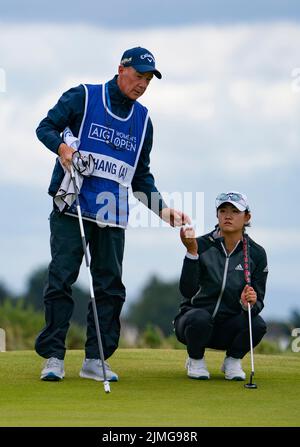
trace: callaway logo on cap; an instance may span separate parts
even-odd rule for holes
[[[122,56],[120,64],[126,67],[132,66],[136,70],[141,73],[152,72],[157,78],[161,79],[162,77],[161,73],[156,69],[155,64],[155,59],[152,53],[148,50],[144,48],[140,47],[134,47],[134,48],[126,50]]]

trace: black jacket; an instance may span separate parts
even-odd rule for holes
[[[241,240],[231,253],[227,255],[223,238],[218,236],[216,230],[203,236],[197,238],[199,259],[195,260],[185,257],[180,280],[180,291],[182,295],[182,301],[180,307],[180,315],[192,308],[204,308],[208,310],[213,317],[221,318],[237,314],[243,311],[240,302],[241,294],[246,283],[244,278],[243,259],[243,244]],[[257,301],[252,310],[253,315],[260,313],[264,306],[263,302],[264,298],[268,271],[266,254],[265,249],[249,238],[249,249],[251,280],[252,286],[257,294]]]
[[[82,84],[65,92],[54,107],[50,109],[47,115],[40,123],[36,131],[37,137],[45,146],[56,154],[60,145],[63,141],[61,134],[68,125],[74,135],[78,136],[81,123],[84,115],[85,99],[85,91]],[[150,171],[150,153],[152,148],[153,136],[153,126],[151,120],[149,119],[145,135],[144,142],[132,183],[132,188],[133,192],[141,192],[145,194],[148,202],[144,204],[152,209],[156,212],[167,206],[163,200],[155,185],[154,178]],[[108,82],[108,88],[110,99],[112,112],[122,118],[127,116],[131,109],[133,101],[124,95],[118,87],[116,75],[113,79]],[[64,172],[57,158],[48,191],[51,196],[55,196],[64,176]],[[154,204],[154,197],[157,199]]]

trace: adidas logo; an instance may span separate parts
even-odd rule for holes
[[[235,270],[242,271],[244,270],[241,264],[240,264],[236,266],[235,269]]]

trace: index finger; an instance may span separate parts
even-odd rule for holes
[[[183,213],[182,214],[183,224],[190,224],[190,226],[192,222],[190,218],[187,214]]]

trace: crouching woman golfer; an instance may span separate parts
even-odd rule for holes
[[[213,231],[201,237],[195,238],[194,229],[181,227],[181,240],[187,250],[183,265],[180,281],[180,291],[183,297],[180,307],[180,312],[174,319],[175,333],[179,341],[187,346],[188,358],[186,364],[188,377],[195,379],[209,379],[210,375],[204,359],[205,348],[210,348],[227,351],[221,370],[227,380],[245,380],[246,375],[241,366],[241,360],[250,350],[250,343],[247,307],[249,302],[251,307],[253,347],[257,345],[261,340],[266,332],[266,324],[259,314],[264,306],[263,302],[268,271],[266,253],[262,247],[249,238],[249,251],[252,286],[246,285],[244,274],[243,239],[245,232],[245,227],[249,225],[251,216],[247,198],[244,194],[236,192],[220,193],[216,199],[216,208],[218,223]]]

